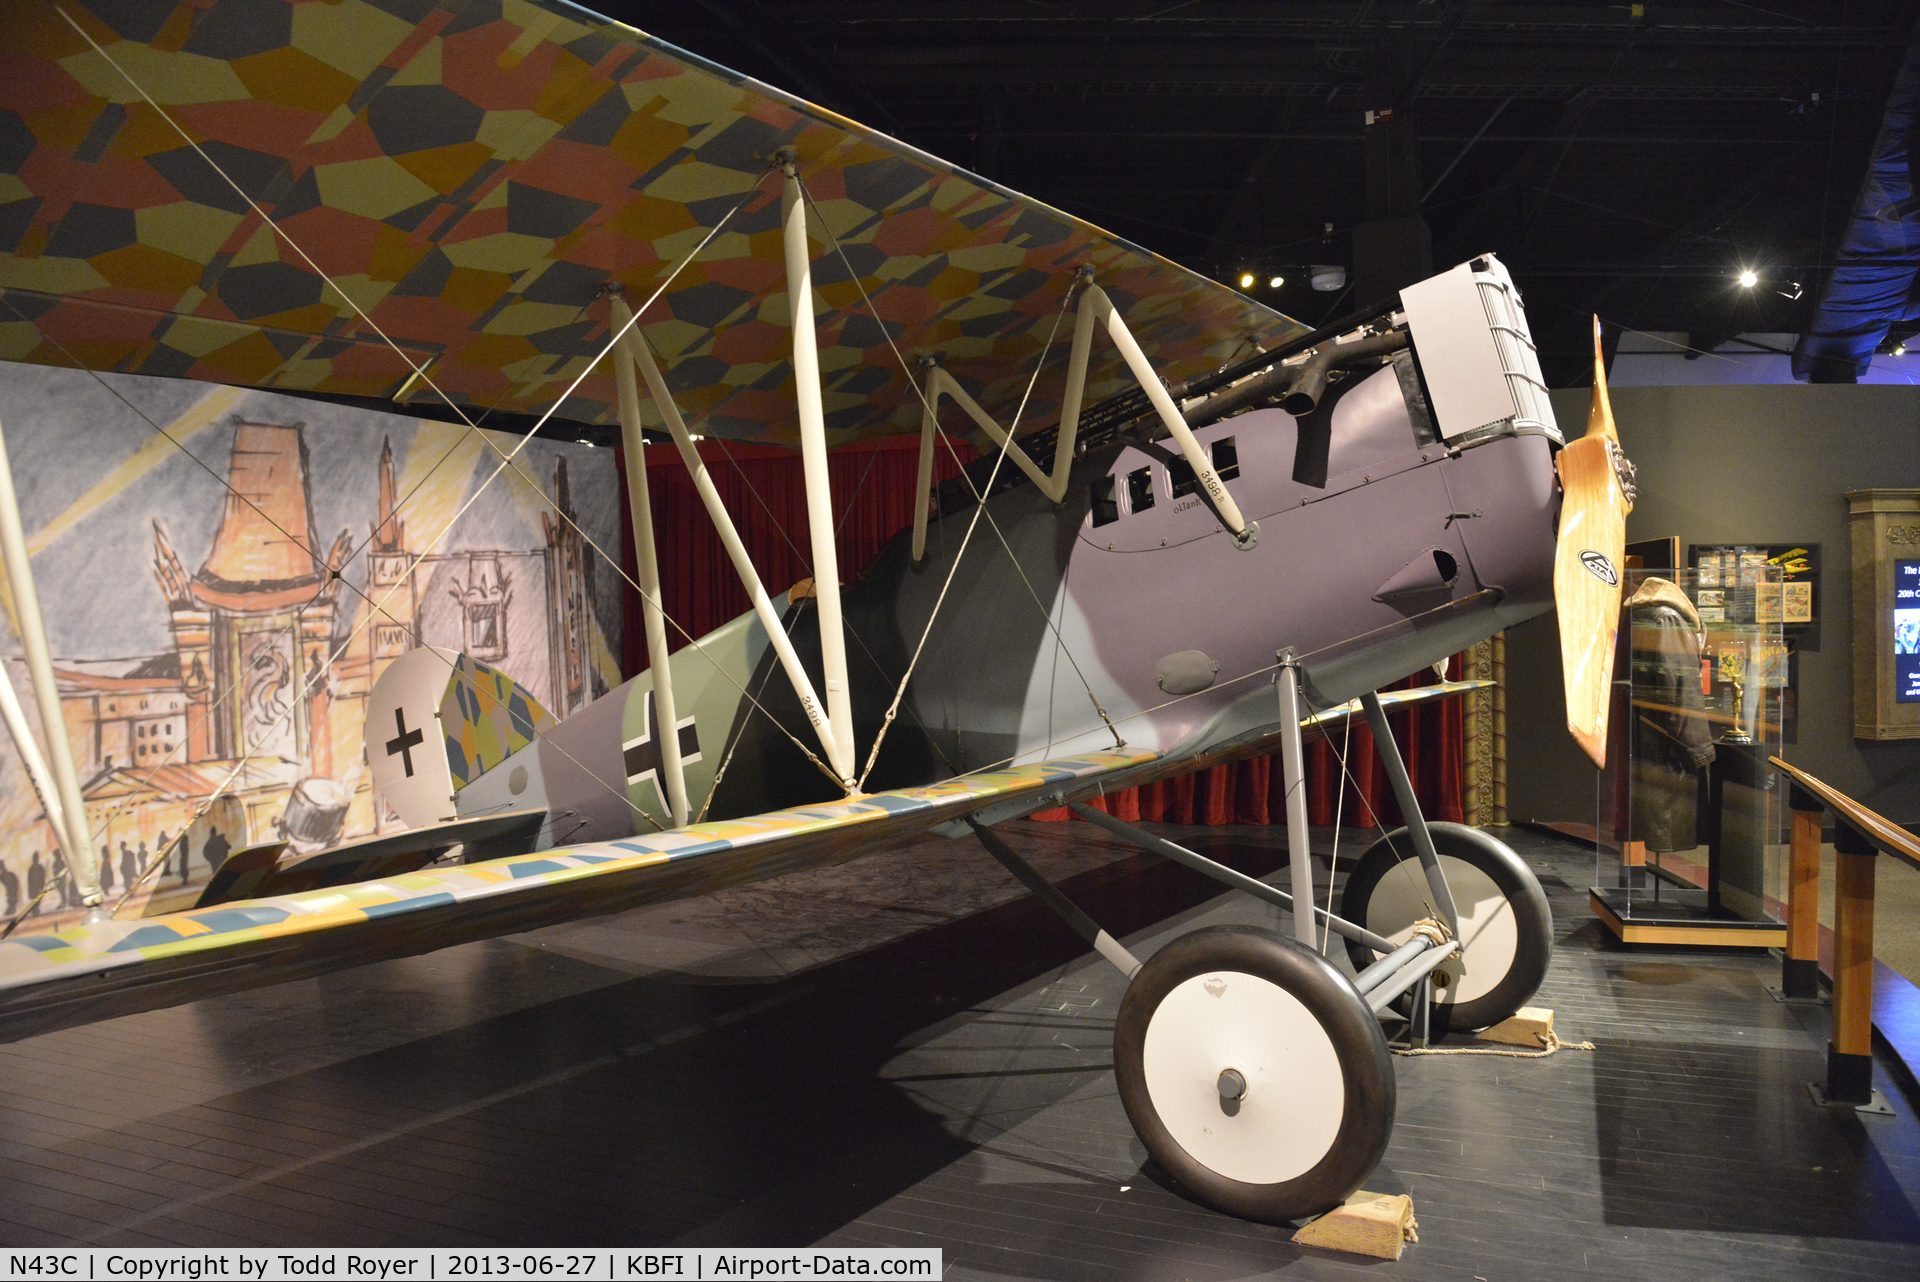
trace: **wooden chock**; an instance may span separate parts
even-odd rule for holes
[[[1549,1008],[1523,1007],[1511,1017],[1476,1034],[1479,1039],[1523,1047],[1536,1050],[1547,1043],[1547,1037],[1554,1032],[1554,1012]]]
[[[1349,1196],[1341,1206],[1313,1220],[1297,1231],[1291,1240],[1297,1244],[1397,1260],[1408,1242],[1418,1242],[1417,1225],[1410,1196],[1359,1191]]]

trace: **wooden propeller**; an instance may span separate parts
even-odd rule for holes
[[[1563,448],[1556,458],[1563,494],[1556,552],[1554,586],[1561,644],[1569,731],[1598,767],[1605,766],[1610,689],[1622,593],[1625,517],[1631,506],[1615,466],[1618,438],[1607,393],[1599,318],[1594,319],[1594,383],[1586,435]]]

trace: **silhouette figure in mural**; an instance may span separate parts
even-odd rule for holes
[[[123,882],[130,893],[134,889],[141,871],[141,866],[137,861],[136,856],[123,840],[120,844],[120,865]]]
[[[203,857],[211,872],[217,871],[231,852],[232,848],[223,831],[216,830],[208,840],[203,852]]]
[[[34,904],[32,911],[37,916],[40,910],[37,901],[46,888],[46,870],[41,861],[41,853],[36,850],[28,869],[27,894],[29,902]]]
[[[19,911],[20,885],[19,879],[10,866],[0,863],[0,889],[5,895],[5,914],[9,920]]]
[[[114,877],[111,856],[111,850],[109,845],[103,844],[100,850],[99,871],[102,893],[111,893],[114,888]]]

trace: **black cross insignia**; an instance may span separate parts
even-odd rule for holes
[[[400,734],[386,742],[386,753],[390,756],[398,754],[402,756],[405,777],[412,778],[414,771],[410,756],[411,749],[422,744],[424,740],[424,733],[418,728],[410,730],[405,726],[403,709],[395,708],[396,726]]]
[[[640,737],[623,744],[625,768],[629,787],[650,778],[663,806],[667,803],[659,772],[662,764],[659,749],[660,727],[652,690],[643,692],[646,715],[646,733]],[[679,744],[683,763],[690,764],[702,760],[695,720],[692,716],[680,720],[678,728]]]

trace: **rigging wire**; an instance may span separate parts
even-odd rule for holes
[[[910,664],[877,735],[873,751],[860,779],[862,785],[876,762],[880,742],[890,729],[915,663],[931,629],[949,585],[970,540],[980,514],[984,512],[988,523],[1055,638],[1059,651],[1067,657],[1096,711],[1114,735],[1117,747],[1124,747],[1125,743],[1062,637],[1049,609],[1041,600],[1030,579],[992,515],[985,506],[1003,462],[1013,443],[1015,432],[1052,348],[1060,322],[1072,301],[1074,291],[1071,284],[1062,300],[1061,311],[1056,316],[1047,341],[1041,348],[1034,372],[1017,408],[990,473],[985,491],[974,486],[949,437],[938,429],[936,416],[935,430],[976,500],[977,508],[948,577]],[[933,406],[925,389],[913,376],[911,368],[846,254],[844,247],[814,200],[804,181],[795,176],[803,197],[828,238],[831,245],[900,366],[924,411],[932,416]]]
[[[1331,921],[1334,908],[1333,897],[1333,882],[1338,863],[1341,826],[1346,788],[1342,787],[1336,794],[1336,808],[1333,825],[1333,847],[1329,857],[1328,897],[1320,947],[1320,951],[1324,956],[1330,943]],[[1351,736],[1352,717],[1343,720],[1342,744],[1337,756],[1343,771],[1347,769]]]
[[[582,371],[569,386],[566,393],[560,398],[555,403],[531,430],[511,452],[503,452],[493,441],[480,431],[473,419],[425,374],[424,367],[415,365],[405,351],[401,348],[371,320],[350,295],[322,270],[318,266],[308,254],[254,202],[232,177],[223,170],[178,123],[161,108],[132,77],[127,74],[101,47],[62,10],[57,5],[53,6],[70,25],[100,54],[102,58],[120,74],[176,132],[180,134],[223,180],[246,200],[249,205],[267,226],[311,267],[320,278],[341,297],[367,325],[377,335],[395,351],[419,379],[439,395],[454,411],[464,426],[501,459],[500,463],[475,492],[461,507],[413,562],[397,580],[394,586],[377,602],[337,572],[341,568],[330,564],[330,558],[320,558],[313,550],[295,540],[262,512],[249,500],[245,500],[258,514],[284,536],[308,553],[309,557],[317,563],[326,563],[329,572],[326,584],[302,606],[301,610],[308,608],[325,593],[333,590],[332,586],[334,582],[346,582],[349,588],[362,598],[372,609],[362,621],[334,651],[329,655],[327,660],[309,677],[299,695],[298,699],[309,698],[317,682],[325,677],[330,671],[332,666],[365,628],[377,616],[383,615],[398,625],[404,627],[386,611],[385,604],[400,585],[408,581],[421,562],[460,519],[492,482],[503,472],[511,468],[517,478],[525,482],[533,493],[537,494],[554,510],[555,514],[579,536],[583,542],[592,547],[602,558],[612,562],[612,558],[608,557],[605,551],[572,517],[546,496],[543,488],[523,471],[513,463],[515,458],[555,411],[566,399],[591,370],[606,355],[605,351]],[[661,284],[643,306],[642,310],[658,298],[677,276],[701,251],[726,224],[729,219],[755,195],[756,191],[749,191],[687,256]],[[125,904],[128,898],[171,858],[173,851],[178,848],[179,843],[186,840],[191,828],[189,823],[175,841],[164,846],[158,851],[150,864],[141,873],[113,907],[116,911]],[[226,788],[245,770],[248,762],[243,758],[228,775],[205,800],[196,812],[195,819],[204,816],[218,798],[225,793]],[[95,371],[90,370],[62,347],[60,349],[74,362],[75,366],[91,375],[150,424],[156,431],[160,431],[159,427],[146,415],[122,396]],[[12,931],[25,916],[33,912],[44,898],[46,891],[42,891],[20,916],[14,918],[0,934],[0,939]],[[203,468],[211,473],[231,492],[233,487],[221,478],[169,434],[163,431],[159,432]],[[433,473],[454,451],[455,447],[451,447],[413,488],[399,506],[403,507],[406,501],[423,486]],[[817,767],[825,771],[824,765],[778,721],[770,716],[769,720],[791,739],[795,740],[796,746],[813,761]],[[634,805],[630,798],[620,794],[624,804],[644,817],[658,829],[663,826],[642,808]],[[108,818],[100,831],[106,831],[116,819],[120,817],[135,798],[130,797]],[[237,677],[208,712],[223,705],[239,686],[241,680]],[[178,743],[160,763],[151,769],[156,770],[170,764],[173,758],[186,745],[183,741]],[[276,641],[276,645],[299,627],[298,610],[295,619]],[[675,621],[674,627],[693,644],[704,653],[704,648],[700,646],[698,640],[694,638]],[[298,704],[298,700],[290,703],[288,708],[276,722],[274,729],[278,729],[278,722],[292,715]],[[350,548],[342,562],[343,567],[366,543]],[[617,794],[621,791],[602,781],[602,786]],[[614,335],[612,342],[617,343],[624,332],[624,328],[620,334]],[[366,542],[371,542],[378,532],[377,528]],[[417,643],[418,639],[411,629],[407,629]],[[742,686],[741,693],[753,698]],[[618,565],[614,563],[616,570],[626,577]],[[100,834],[89,833],[89,845],[92,838]],[[9,307],[18,315],[18,309],[12,307],[9,299]],[[150,770],[148,777],[149,784],[154,776]],[[511,386],[507,390],[502,392],[502,398],[511,390]],[[483,411],[482,418],[489,411]],[[562,750],[562,755],[569,755]],[[638,312],[633,319],[637,320]]]
[[[298,695],[266,730],[276,734],[296,711],[301,701],[311,697],[318,683],[329,675],[334,664],[343,656],[365,628],[379,615],[407,632],[419,644],[418,634],[385,609],[385,601],[393,595],[391,591],[377,602],[340,572],[354,556],[376,538],[386,522],[379,523],[364,542],[347,547],[338,566],[332,564],[331,555],[323,559],[313,547],[302,543],[245,494],[240,491],[124,395],[98,372],[88,367],[56,339],[48,339],[81,372],[86,373],[180,452],[186,456],[290,543],[306,553],[314,564],[327,566],[328,574],[325,582],[295,610],[293,619],[271,642],[276,648],[297,632],[301,625],[301,614],[333,590],[335,582],[343,584],[371,608],[366,618],[339,643],[306,679]],[[203,817],[251,763],[243,757],[196,809],[193,820],[188,822],[174,840],[160,846],[145,867],[130,881],[109,912],[118,912],[138,890],[169,862],[173,854],[190,835],[193,822]],[[137,794],[131,793],[89,836],[89,842],[110,831],[112,826],[137,801]],[[172,746],[162,760],[149,768],[144,783],[150,787],[159,770],[173,764],[175,757],[187,748],[188,738],[184,737]],[[241,686],[244,677],[236,675],[219,697],[211,703],[199,724],[204,726]],[[433,472],[452,455],[454,447],[450,447],[397,505],[389,521],[419,492]],[[35,910],[51,888],[51,884],[0,932],[0,938],[4,938]],[[623,797],[625,803],[659,830],[665,830],[652,815]],[[537,482],[516,467],[515,474],[535,492],[545,496]],[[424,552],[397,582],[405,582],[418,567]],[[584,766],[556,743],[554,748],[584,770]],[[24,317],[10,299],[0,298],[15,315]],[[602,783],[612,792],[612,785]],[[469,423],[470,430],[479,430]]]
[[[314,261],[206,151],[197,141],[58,4],[52,4],[56,11],[183,139],[316,274],[345,301],[366,326],[391,347],[418,379],[438,395],[470,430],[478,431],[460,406],[361,308],[357,302]],[[480,438],[502,461],[427,547],[429,552],[568,399],[592,370],[600,364],[687,266],[703,251],[738,211],[761,191],[756,183],[682,259],[650,295],[611,336],[597,356],[586,365],[510,453],[502,450],[482,434]],[[644,600],[652,600],[572,517],[547,500],[557,516],[624,578]],[[769,714],[769,720],[824,774],[838,782],[829,768],[787,727]],[[668,620],[702,656],[712,661],[701,642],[668,616]],[[746,689],[722,664],[714,664],[744,696],[751,698]],[[545,498],[544,491],[535,486],[535,492]],[[387,595],[399,589],[399,580]]]
[[[984,497],[977,505],[907,666],[876,735],[869,756],[858,781],[862,787],[878,761],[880,750],[895,718],[907,688],[978,524],[980,516],[986,513],[986,504]],[[1069,290],[1056,317],[1014,418],[1015,427],[1037,381],[1072,296]],[[988,493],[1012,443],[1013,435],[1008,431],[988,478]]]

